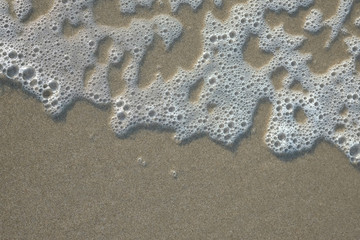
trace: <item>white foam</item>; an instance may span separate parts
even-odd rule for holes
[[[346,18],[349,14],[352,8],[353,0],[340,0],[338,8],[335,15],[328,19],[322,22],[322,13],[318,10],[312,10],[308,17],[307,15],[305,26],[304,25],[304,29],[314,33],[319,31],[322,27],[327,26],[331,28],[331,33],[329,39],[324,46],[329,47],[333,41],[334,41],[341,31],[347,32],[347,29],[343,26]]]
[[[126,13],[135,13],[136,11],[136,7],[139,6],[143,7],[150,8],[155,1],[156,0],[120,0],[120,8],[121,12]],[[190,5],[193,10],[194,10],[198,9],[203,2],[205,0],[169,0],[172,12],[176,12],[180,6],[180,5],[185,4],[186,4]],[[224,1],[220,0],[214,0],[214,3],[216,7],[221,7]],[[162,0],[161,2],[160,0],[160,4],[163,4]]]
[[[133,74],[130,78],[136,78],[140,63],[148,47],[152,42],[154,34],[159,34],[168,49],[182,31],[181,24],[176,20],[168,16],[157,16],[150,20],[134,20],[129,27],[120,29],[97,25],[94,20],[92,10],[93,1],[58,1],[49,12],[38,20],[30,24],[23,24],[17,19],[12,19],[8,12],[8,7],[6,3],[2,4],[4,13],[2,14],[5,24],[0,30],[2,34],[1,45],[2,54],[0,58],[3,69],[8,77],[23,84],[24,89],[35,95],[39,100],[43,102],[47,111],[54,116],[60,114],[69,104],[80,98],[85,98],[97,104],[107,104],[111,102],[110,92],[107,77],[110,65],[121,61],[126,50],[134,57],[126,73]],[[115,44],[110,51],[110,63],[104,64],[97,63],[96,52],[99,42],[107,37],[113,38]],[[66,38],[62,32],[62,24],[66,19],[73,25],[83,24],[83,28],[73,38]],[[84,70],[94,65],[96,69],[85,86],[84,84]],[[23,78],[22,67],[34,69],[34,73],[31,78]],[[50,81],[59,86],[55,89],[50,88]],[[21,31],[22,35],[18,35]]]
[[[354,24],[356,26],[360,28],[360,17],[359,17],[355,19]]]
[[[271,29],[264,17],[267,10],[294,13],[301,7],[308,7],[313,0],[251,0],[233,7],[227,20],[219,21],[210,13],[206,14],[205,27],[202,32],[203,42],[202,55],[190,71],[180,69],[171,80],[165,81],[159,73],[154,83],[144,89],[138,86],[141,63],[156,34],[160,36],[167,50],[181,37],[182,25],[176,18],[165,15],[160,15],[148,20],[134,19],[128,27],[119,28],[97,25],[92,12],[93,0],[71,1],[58,1],[47,14],[30,23],[23,23],[28,14],[30,1],[18,1],[16,18],[10,16],[8,2],[0,0],[0,34],[0,62],[3,73],[12,81],[21,83],[24,89],[41,101],[50,115],[57,116],[65,110],[68,105],[79,99],[86,99],[100,105],[112,104],[115,111],[110,123],[118,136],[126,136],[134,127],[155,125],[175,131],[175,140],[183,141],[197,134],[207,134],[210,138],[229,146],[252,127],[254,112],[260,100],[266,98],[274,105],[265,140],[268,146],[277,154],[287,154],[304,151],[312,147],[318,139],[324,139],[338,146],[349,158],[353,164],[360,163],[360,79],[355,69],[356,59],[360,52],[360,38],[351,35],[345,40],[351,57],[333,66],[324,74],[313,74],[307,65],[312,56],[297,51],[306,37],[289,35],[281,25]],[[321,12],[313,8],[305,21],[304,30],[315,33],[325,26],[330,26],[332,30],[328,45],[333,41],[343,28],[344,22],[354,1],[342,0],[335,16],[323,22]],[[259,46],[262,50],[273,54],[273,58],[263,67],[257,69],[246,62],[242,53],[250,35],[259,37]],[[124,70],[123,79],[126,83],[125,92],[118,96],[111,96],[108,81],[108,74],[110,67],[123,61],[126,52],[130,53],[131,58]],[[99,62],[96,53],[100,43],[106,38],[113,39],[107,62]],[[153,0],[120,1],[121,11],[134,12],[137,6],[151,7]],[[272,74],[279,68],[284,68],[288,73],[280,89],[275,89],[271,80]],[[82,28],[74,36],[66,37],[63,33],[64,20],[75,26],[81,24]],[[170,0],[172,11],[177,11],[180,4],[186,3],[196,10],[203,1]],[[199,81],[203,83],[198,101],[190,101],[190,91]],[[299,108],[303,110],[307,118],[306,122],[298,122],[295,115]],[[300,84],[305,91],[295,91],[291,88],[294,83]],[[93,68],[93,74],[84,82],[86,69]],[[221,7],[222,1],[215,1],[215,5]]]
[[[323,26],[323,15],[320,10],[316,9],[312,9],[310,13],[306,18],[304,26],[304,29],[310,32],[315,33],[319,31]]]
[[[32,0],[14,0],[13,3],[14,7],[14,11],[16,15],[20,20],[24,20],[30,13],[32,10]]]
[[[223,5],[223,1],[221,0],[214,0],[214,4],[218,7],[221,7]]]

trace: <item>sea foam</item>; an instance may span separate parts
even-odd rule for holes
[[[145,55],[155,36],[159,36],[168,50],[181,39],[182,25],[175,15],[159,15],[147,20],[135,19],[127,27],[117,28],[97,24],[93,15],[94,0],[71,1],[67,0],[56,1],[48,13],[31,22],[24,21],[31,13],[31,0],[13,0],[14,15],[9,12],[8,1],[0,0],[0,70],[10,81],[20,83],[24,90],[32,94],[43,103],[46,111],[53,116],[57,116],[66,110],[68,105],[79,99],[86,99],[98,105],[112,105],[114,110],[111,125],[117,136],[125,136],[135,127],[156,125],[174,131],[176,140],[181,142],[198,134],[206,134],[215,141],[230,145],[247,132],[252,125],[255,110],[261,99],[267,99],[274,105],[265,138],[266,143],[277,155],[290,154],[310,149],[318,139],[324,139],[339,147],[353,164],[360,164],[360,79],[355,67],[360,50],[360,37],[350,35],[344,39],[351,57],[331,67],[323,74],[316,74],[310,71],[307,64],[312,55],[300,53],[299,49],[306,37],[291,35],[285,31],[282,25],[271,28],[265,20],[266,11],[295,13],[300,7],[309,7],[314,0],[253,0],[233,6],[227,19],[223,21],[216,19],[210,12],[206,15],[204,28],[202,32],[203,42],[202,53],[191,70],[179,69],[173,78],[166,82],[159,72],[152,84],[145,88],[138,87],[139,71]],[[331,19],[324,19],[320,10],[313,8],[305,19],[304,30],[315,34],[325,27],[331,27],[331,34],[325,46],[330,47],[338,35],[347,31],[344,24],[353,4],[353,0],[341,0],[336,13]],[[261,68],[255,68],[245,61],[243,53],[249,36],[258,36],[260,49],[273,54],[273,58]],[[123,62],[125,53],[130,53],[130,61],[125,67],[122,78],[126,83],[126,89],[119,96],[111,96],[108,80],[109,68],[113,65]],[[151,8],[155,0],[121,0],[119,6],[122,13],[135,13],[137,6]],[[101,41],[107,38],[113,39],[107,62],[99,62],[96,54]],[[203,0],[169,0],[171,11],[176,12],[181,4],[188,4],[195,10],[201,6]],[[275,88],[272,82],[272,75],[281,69],[287,72],[281,86]],[[74,26],[82,26],[76,35],[69,37],[63,34],[64,21]],[[190,101],[190,91],[198,84],[203,85],[196,101]],[[85,74],[88,68],[94,69],[89,79],[84,83]],[[306,121],[298,121],[296,116],[301,111],[306,117]],[[294,84],[301,85],[303,92],[293,89]],[[224,2],[215,0],[214,5],[220,8]],[[360,26],[358,18],[353,24]]]

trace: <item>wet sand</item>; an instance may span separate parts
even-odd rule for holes
[[[118,139],[109,127],[111,109],[100,109],[84,101],[77,102],[62,119],[54,120],[45,114],[41,104],[22,91],[1,82],[0,91],[0,203],[0,239],[360,239],[360,171],[352,166],[342,152],[328,143],[320,142],[312,151],[286,159],[277,158],[266,146],[263,139],[271,109],[269,102],[259,105],[252,130],[232,149],[226,148],[203,136],[180,146],[172,140],[173,132],[139,129],[125,139]],[[157,68],[169,79],[179,66],[190,69],[201,51],[201,17],[214,6],[208,1],[195,15],[189,6],[183,6],[175,16],[186,26],[183,37],[167,54],[160,42],[156,41],[146,57],[141,74],[143,87],[150,84]],[[314,61],[309,64],[313,71],[324,72],[331,65],[348,57],[340,36],[329,51],[322,47],[330,31],[326,29],[317,35],[305,34],[309,38],[300,51],[314,53]],[[310,9],[302,9],[294,16],[269,13],[269,22],[274,25],[283,22],[287,31],[293,34],[304,34],[301,21]],[[100,22],[117,25],[126,24],[117,9],[113,7],[117,1],[99,0],[96,9]],[[265,64],[268,58],[256,49],[256,38],[249,42],[245,55],[250,64]],[[121,92],[121,85],[118,81],[122,68],[113,69],[110,81],[114,92]],[[130,17],[151,16],[160,12],[168,12],[167,5],[162,10],[156,4],[153,10],[140,9],[138,14]],[[325,11],[334,11],[337,0],[330,4],[323,0],[315,3]],[[239,1],[228,1],[222,11],[215,9],[215,14],[224,19],[231,4]],[[360,4],[356,3],[348,23],[359,15]],[[139,156],[143,162],[138,161]]]

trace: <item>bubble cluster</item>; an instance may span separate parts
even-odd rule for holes
[[[14,7],[14,11],[16,15],[21,21],[26,19],[29,15],[32,10],[32,0],[15,0],[13,1]]]
[[[139,6],[143,7],[150,8],[155,1],[156,0],[120,0],[120,8],[121,12],[126,13],[135,13],[136,11],[136,7]],[[196,10],[202,4],[204,0],[169,0],[172,12],[176,12],[180,6],[180,5],[185,4],[186,4],[190,5],[193,10]],[[220,0],[214,0],[214,3],[216,7],[221,7],[224,1]]]
[[[202,53],[191,70],[178,69],[177,73],[169,80],[165,81],[159,72],[156,76],[156,80],[146,88],[139,88],[139,72],[143,59],[155,36],[159,36],[168,52],[177,40],[181,41],[182,25],[176,18],[168,15],[159,15],[149,19],[135,19],[126,27],[119,28],[100,25],[95,22],[92,10],[94,0],[72,1],[68,0],[56,1],[48,13],[29,23],[23,21],[31,10],[31,1],[15,1],[15,17],[9,13],[9,4],[4,0],[0,0],[0,70],[11,81],[20,83],[25,91],[31,93],[44,104],[45,110],[54,117],[65,111],[67,106],[78,99],[85,99],[99,105],[113,105],[113,114],[110,125],[118,136],[127,136],[133,128],[156,126],[174,131],[176,140],[180,142],[199,134],[204,134],[216,141],[226,145],[231,145],[252,126],[255,109],[261,99],[267,99],[274,105],[264,141],[275,154],[282,155],[308,150],[321,138],[338,146],[354,164],[360,164],[360,78],[356,71],[356,62],[360,53],[360,37],[348,36],[345,40],[350,58],[330,67],[326,73],[318,74],[311,72],[307,64],[312,55],[302,53],[298,50],[305,40],[305,36],[288,34],[281,25],[271,28],[264,19],[267,11],[295,13],[299,8],[310,6],[314,0],[252,0],[234,5],[226,21],[220,21],[209,12],[206,16],[202,34],[203,42]],[[320,10],[312,9],[305,20],[304,29],[315,34],[325,26],[332,28],[328,46],[341,31],[346,31],[343,26],[353,3],[349,0],[341,0],[335,16],[324,21]],[[259,48],[273,56],[269,62],[258,68],[251,66],[244,58],[244,49],[251,36],[259,38]],[[112,97],[107,77],[111,67],[124,61],[126,52],[130,54],[130,59],[124,67],[122,79],[126,84],[124,92]],[[136,6],[151,7],[154,0],[120,1],[121,12],[135,13]],[[106,62],[99,60],[97,54],[100,44],[106,39],[112,39]],[[170,0],[172,11],[176,11],[180,4],[188,3],[194,10],[201,5],[202,0]],[[63,35],[64,21],[73,26],[82,26],[76,34],[70,37]],[[276,87],[271,78],[280,69],[287,73],[280,86]],[[224,2],[215,0],[215,5],[220,7]],[[191,99],[195,88],[198,95]],[[300,86],[301,92],[293,86]]]
[[[304,38],[300,36],[291,36],[285,33],[283,28],[270,29],[264,19],[265,10],[269,7],[277,11],[284,9],[294,12],[294,6],[288,3],[282,5],[278,3],[253,1],[248,4],[240,4],[234,7],[228,20],[224,23],[217,20],[210,12],[206,18],[206,25],[203,31],[204,45],[203,54],[196,64],[194,69],[190,71],[179,70],[171,81],[165,82],[159,74],[156,81],[148,88],[142,89],[136,87],[128,90],[116,100],[114,106],[115,112],[120,113],[112,119],[113,128],[118,135],[124,135],[132,128],[139,125],[160,125],[166,128],[174,129],[176,133],[175,139],[182,141],[196,134],[205,133],[215,140],[227,145],[231,144],[251,127],[253,115],[258,101],[264,98],[275,98],[274,91],[270,78],[275,68],[283,65],[288,68],[306,67],[306,61],[309,57],[294,51],[302,42]],[[250,34],[258,35],[260,39],[260,45],[265,51],[273,52],[276,56],[268,66],[260,69],[254,69],[244,60],[242,51]],[[191,87],[203,80],[203,87],[197,102],[188,101]],[[306,6],[312,2],[304,1],[297,5]]]
[[[0,5],[1,13],[0,17],[3,24],[0,28],[1,35],[0,40],[0,60],[3,73],[12,81],[21,83],[24,89],[31,93],[43,103],[47,112],[54,116],[60,114],[70,104],[78,99],[84,98],[98,105],[109,104],[111,100],[108,78],[109,67],[115,64],[121,62],[126,51],[131,54],[132,60],[126,71],[129,84],[135,84],[141,61],[148,47],[152,42],[155,34],[159,34],[167,48],[181,35],[182,27],[178,21],[170,16],[160,15],[148,20],[134,20],[127,28],[116,28],[97,25],[94,20],[92,9],[94,0],[80,1],[57,1],[49,12],[30,24],[22,23],[19,18],[14,18],[10,15],[8,2],[1,0]],[[109,55],[109,61],[101,64],[97,59],[96,53],[101,41],[110,37],[114,42]],[[83,26],[76,35],[68,38],[63,35],[63,24],[66,20],[73,26]],[[89,79],[85,79],[85,71],[90,68],[94,70]],[[27,10],[27,5],[18,0],[17,3]]]
[[[306,18],[305,24],[304,25],[304,29],[312,33],[315,33],[319,31],[323,26],[323,14],[317,9],[312,9],[310,13]]]
[[[331,28],[331,33],[329,39],[326,43],[326,47],[330,47],[331,43],[334,41],[341,31],[346,32],[348,31],[343,27],[344,23],[352,8],[354,0],[340,0],[338,8],[334,16],[326,20],[322,21],[322,15],[321,11],[317,9],[313,9],[310,13],[306,18],[306,23],[305,21],[304,29],[310,32],[317,32],[323,27],[327,26]]]

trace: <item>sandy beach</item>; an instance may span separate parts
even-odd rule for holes
[[[110,108],[101,109],[85,101],[78,101],[60,119],[53,119],[45,114],[42,104],[16,86],[11,85],[3,79],[0,84],[0,239],[355,239],[360,239],[360,171],[351,165],[345,155],[333,145],[322,141],[311,151],[288,158],[279,158],[270,151],[264,141],[272,105],[264,102],[258,108],[251,131],[231,149],[223,146],[204,136],[183,144],[177,144],[173,139],[174,132],[168,131],[139,129],[124,139],[117,138],[108,124],[112,113]],[[201,52],[201,33],[205,12],[212,11],[219,19],[225,19],[231,6],[242,1],[225,0],[223,8],[217,9],[211,1],[207,1],[195,13],[188,5],[182,5],[178,12],[173,15],[184,25],[184,32],[180,40],[167,52],[163,44],[156,40],[145,58],[141,71],[141,86],[145,87],[153,81],[156,71],[160,71],[169,80],[179,66],[190,70]],[[348,57],[342,35],[338,37],[330,49],[325,49],[324,44],[330,32],[328,28],[313,36],[302,29],[305,16],[315,7],[323,10],[325,19],[334,14],[338,1],[319,0],[309,8],[302,8],[294,15],[269,13],[267,17],[269,24],[273,27],[283,22],[285,30],[292,34],[302,34],[308,38],[299,51],[313,53],[313,61],[308,64],[313,72],[322,73],[334,64]],[[130,16],[121,14],[115,0],[98,0],[94,10],[98,23],[115,26],[126,26],[132,18],[149,18],[160,13],[171,13],[167,0],[163,6],[155,2],[153,9],[139,8],[137,13]],[[244,54],[247,61],[257,67],[264,65],[272,57],[260,51],[255,38],[250,40]],[[118,66],[111,70],[109,78],[112,94],[121,94],[124,85],[121,81],[122,67]],[[360,37],[360,30],[352,25],[354,19],[360,16],[360,2],[357,1],[346,24],[349,30]],[[51,4],[36,0],[30,21],[47,11]]]

